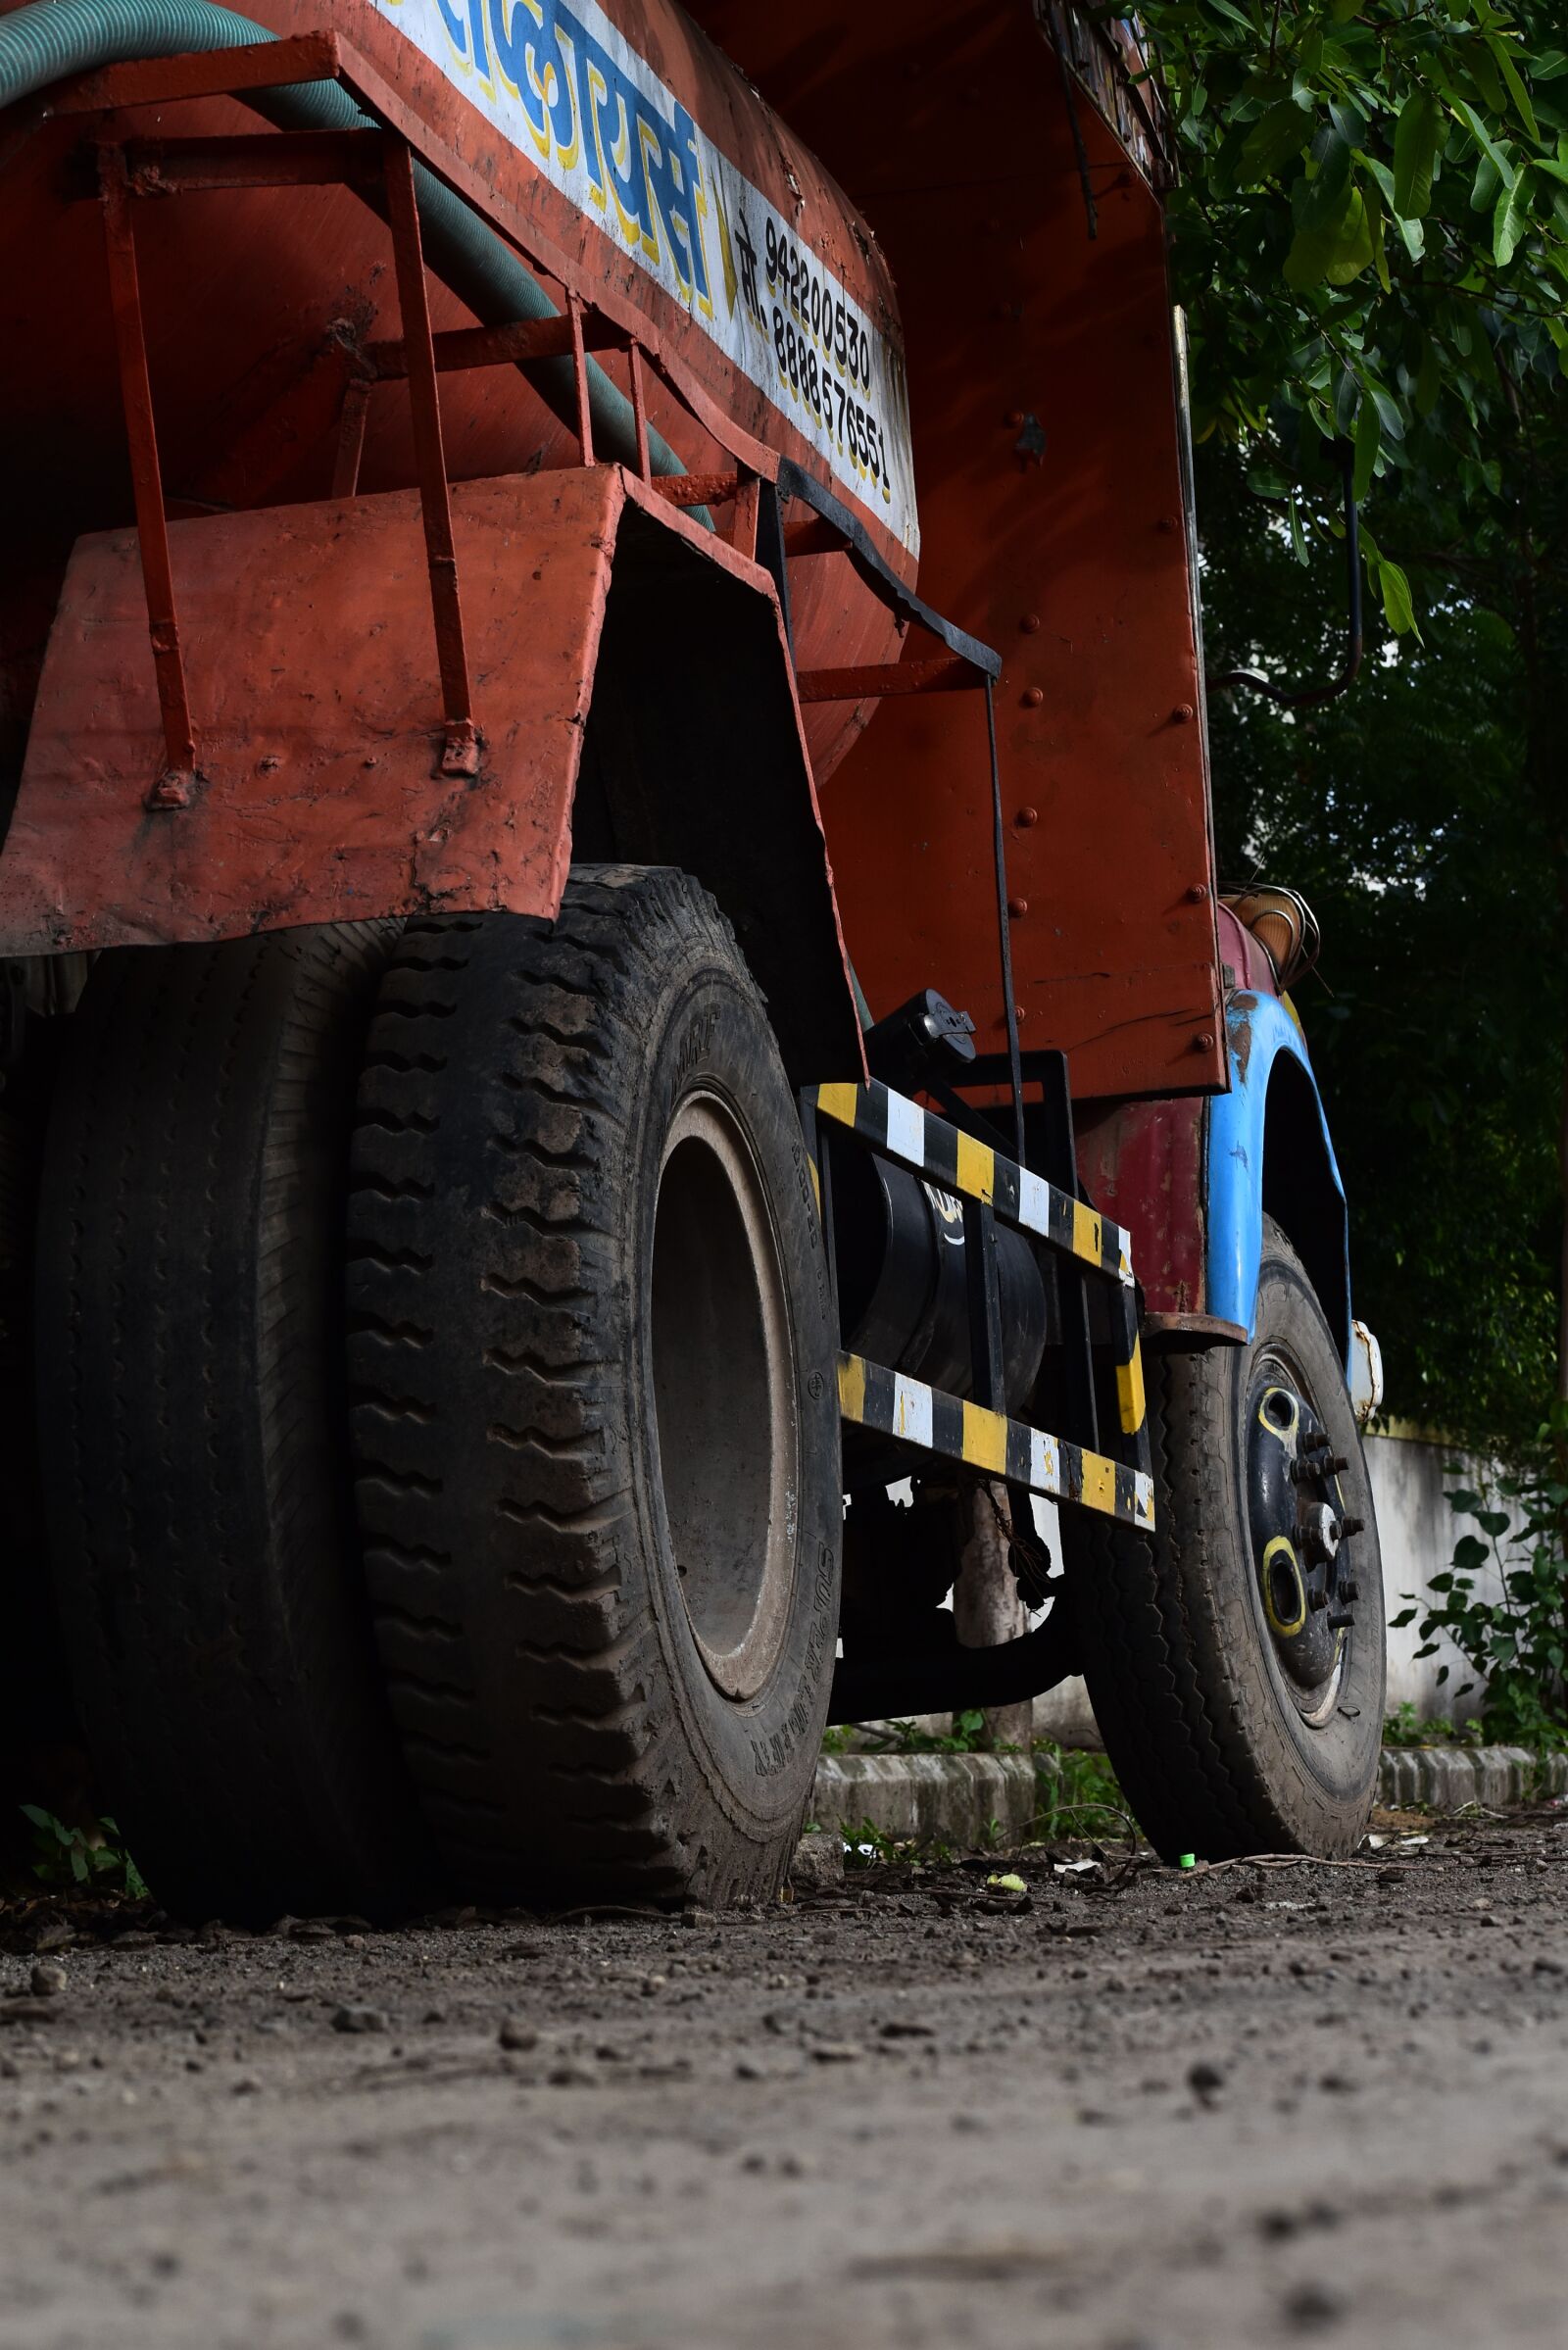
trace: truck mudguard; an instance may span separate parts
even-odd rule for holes
[[[1253,1334],[1264,1213],[1273,1215],[1300,1254],[1350,1375],[1351,1328],[1347,1218],[1344,1189],[1320,1097],[1298,1022],[1285,1003],[1260,993],[1243,992],[1232,996],[1226,1011],[1230,1090],[1206,1102],[1205,1187],[1206,1259],[1203,1302],[1209,1314]]]

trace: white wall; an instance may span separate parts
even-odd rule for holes
[[[1457,1453],[1453,1447],[1397,1435],[1379,1435],[1364,1440],[1377,1513],[1388,1614],[1393,1618],[1414,1599],[1418,1607],[1427,1596],[1429,1576],[1451,1566],[1453,1549],[1461,1534],[1478,1532],[1473,1521],[1455,1516],[1445,1493],[1458,1485],[1484,1491],[1496,1472],[1491,1465]],[[1480,1686],[1460,1697],[1458,1686],[1473,1679],[1472,1669],[1446,1640],[1441,1640],[1438,1654],[1416,1661],[1415,1650],[1420,1645],[1419,1617],[1408,1626],[1388,1632],[1389,1710],[1410,1701],[1421,1717],[1458,1720],[1479,1711]],[[1497,1570],[1490,1564],[1477,1581],[1480,1595],[1498,1595],[1500,1580]],[[1440,1687],[1436,1675],[1445,1662],[1450,1667],[1446,1682]]]

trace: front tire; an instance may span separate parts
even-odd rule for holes
[[[628,867],[578,867],[554,925],[506,914],[410,929],[383,986],[362,1094],[351,1213],[351,1355],[362,1530],[391,1699],[445,1859],[475,1893],[533,1902],[593,1898],[730,1900],[774,1889],[808,1803],[829,1694],[837,1624],[842,1520],[834,1349],[822,1247],[795,1107],[760,999],[712,902],[685,875]]]
[[[1254,1339],[1248,1345],[1164,1356],[1150,1387],[1156,1488],[1154,1536],[1063,1515],[1063,1538],[1091,1701],[1111,1763],[1145,1833],[1166,1860],[1282,1850],[1339,1857],[1356,1848],[1375,1794],[1385,1700],[1384,1602],[1375,1513],[1358,1431],[1330,1330],[1300,1262],[1284,1235],[1266,1218]]]

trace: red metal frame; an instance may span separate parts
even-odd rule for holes
[[[446,746],[441,764],[444,774],[472,774],[478,771],[478,748],[464,633],[448,477],[441,430],[440,408],[412,155],[405,141],[388,138],[383,149],[383,176],[387,194],[403,325],[421,511],[446,719]]]
[[[779,457],[721,415],[667,352],[646,319],[601,288],[590,301],[559,257],[518,249],[563,284],[564,317],[487,327],[432,331],[414,173],[415,153],[466,195],[464,174],[348,44],[335,34],[312,34],[262,46],[117,66],[83,77],[60,93],[57,111],[84,113],[333,77],[377,112],[400,118],[397,127],[138,140],[100,148],[100,194],[152,644],[165,728],[167,764],[147,793],[150,809],[187,808],[198,777],[198,753],[180,642],[136,268],[132,198],[193,192],[313,185],[385,189],[403,334],[368,346],[345,387],[331,488],[347,498],[357,489],[370,393],[376,381],[407,381],[444,714],[443,776],[475,776],[481,759],[465,634],[439,394],[441,373],[571,356],[580,463],[596,464],[586,363],[590,352],[625,352],[639,478],[675,509],[733,503],[732,547],[755,558],[760,483],[777,479]],[[984,677],[962,659],[804,671],[796,680],[801,703],[852,702],[977,688]],[[735,462],[734,473],[655,477],[652,466],[645,367],[651,366]],[[789,556],[841,547],[839,535],[818,520],[791,533]],[[490,206],[480,206],[493,227],[506,234]]]
[[[111,306],[113,314],[151,642],[165,738],[166,765],[148,789],[148,808],[171,808],[188,805],[195,779],[196,758],[193,724],[182,657],[139,291],[133,213],[123,153],[110,146],[100,151],[100,185]]]

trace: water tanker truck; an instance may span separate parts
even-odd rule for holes
[[[1380,1557],[1357,1424],[1375,1399],[1374,1347],[1350,1318],[1345,1197],[1289,983],[1311,939],[1288,890],[1222,898],[1212,852],[1193,504],[1160,203],[1171,160],[1136,31],[1041,0],[760,9],[712,0],[32,0],[0,16],[6,563],[0,582],[0,1336],[7,1529],[0,1622],[14,1732],[85,1742],[96,1790],[164,1903],[191,1917],[393,1911],[418,1901],[733,1901],[777,1889],[807,1807],[825,1723],[1022,1701],[1080,1673],[1126,1793],[1161,1854],[1351,1849],[1371,1801],[1385,1687]],[[946,1597],[982,1527],[999,1536],[1031,1629],[963,1645]]]

